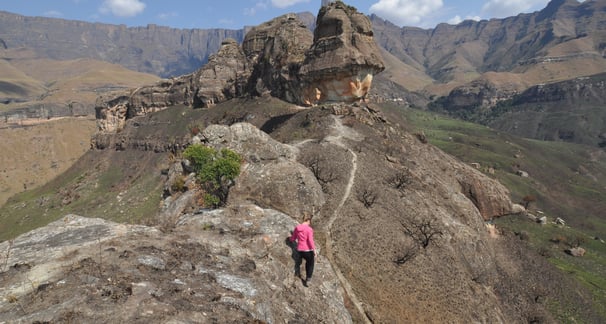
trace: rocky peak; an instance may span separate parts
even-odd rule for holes
[[[298,89],[299,85],[297,74],[299,65],[305,58],[305,54],[312,44],[313,38],[308,28],[293,14],[287,14],[253,28],[246,36],[242,46],[248,60],[253,67],[252,75],[249,81],[249,92],[254,95],[260,95],[267,93],[290,102],[296,102],[298,97]]]
[[[313,104],[330,101],[341,101],[352,102],[366,97],[372,83],[372,79],[374,75],[384,70],[384,66],[379,49],[374,41],[372,27],[370,20],[356,9],[341,2],[336,2],[325,6],[320,10],[314,35],[314,41],[301,68],[301,76],[307,83],[304,89],[303,101],[307,104]]]
[[[294,14],[284,15],[251,29],[240,46],[233,40],[224,40],[219,51],[209,59],[208,63],[193,74],[162,81],[155,85],[125,92],[113,97],[100,98],[96,105],[100,131],[114,131],[124,126],[124,120],[179,104],[196,107],[210,107],[220,102],[247,95],[258,96],[267,94],[295,104],[310,106],[327,102],[351,102],[366,98],[371,87],[373,76],[384,69],[379,49],[373,39],[372,27],[369,19],[354,8],[338,1],[320,9],[313,38],[307,26]]]

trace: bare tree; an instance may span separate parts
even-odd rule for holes
[[[397,265],[402,265],[409,261],[418,255],[422,248],[424,250],[431,244],[436,244],[438,239],[443,235],[443,233],[439,226],[430,220],[423,220],[416,218],[409,222],[402,222],[402,226],[404,227],[404,233],[412,239],[412,244],[406,245],[393,261]]]
[[[324,189],[327,184],[331,182],[336,181],[339,177],[333,165],[324,158],[317,153],[313,153],[303,160],[303,164],[309,168],[320,183]]]
[[[402,223],[404,228],[404,232],[414,240],[418,245],[424,249],[426,249],[431,243],[435,243],[439,237],[443,236],[443,233],[439,226],[430,220],[425,220],[415,219],[409,223]]]
[[[403,193],[406,188],[411,184],[413,180],[410,171],[407,169],[399,171],[396,174],[387,179],[387,183],[395,189]]]
[[[418,245],[414,244],[405,247],[401,253],[396,256],[396,258],[393,262],[397,265],[402,265],[412,259],[418,254],[419,250],[419,249]]]
[[[378,196],[375,191],[369,188],[366,188],[358,190],[357,195],[357,199],[367,208],[371,208],[375,203],[378,197]]]

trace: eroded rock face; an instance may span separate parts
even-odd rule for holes
[[[305,58],[305,54],[313,42],[313,36],[307,27],[293,14],[289,14],[277,18],[253,28],[246,36],[242,45],[248,59],[254,67],[249,82],[249,93],[256,95],[269,93],[273,96],[291,102],[298,102],[300,84],[297,74],[300,64]]]
[[[314,35],[314,42],[300,70],[301,79],[305,81],[302,91],[302,102],[309,105],[325,102],[336,102],[340,101],[351,102],[365,98],[371,86],[374,75],[384,70],[384,66],[379,49],[373,38],[372,26],[368,18],[354,8],[341,2],[336,2],[322,8],[319,14]]]
[[[197,107],[210,107],[217,103],[243,95],[245,92],[246,84],[250,75],[250,68],[243,51],[235,40],[229,39],[222,43],[221,48],[218,53],[210,57],[208,63],[194,74],[194,86],[195,96],[193,105]]]

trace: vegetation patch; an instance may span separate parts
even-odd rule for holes
[[[207,147],[199,144],[195,144],[188,147],[183,153],[183,157],[187,159],[191,162],[198,179],[202,187],[206,192],[204,199],[205,206],[214,207],[224,206],[227,200],[229,189],[234,183],[234,179],[239,175],[242,158],[240,155],[228,149],[222,149],[218,151],[211,147]]]

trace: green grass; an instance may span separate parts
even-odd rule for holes
[[[148,165],[156,165],[166,156],[147,152],[135,152],[133,156],[123,152],[114,152],[113,163],[104,163],[97,152],[90,152],[68,171],[42,187],[16,195],[10,199],[0,210],[0,241],[11,239],[34,228],[41,227],[68,214],[75,214],[88,217],[102,218],[119,222],[138,223],[155,216],[161,201],[162,183],[159,171],[155,172],[146,172],[147,167],[123,165],[132,158]]]
[[[571,227],[552,224],[540,225],[522,217],[506,217],[496,220],[497,226],[516,232],[524,231],[529,233],[529,242],[530,246],[546,256],[551,263],[566,274],[572,276],[588,289],[593,294],[593,307],[602,317],[606,319],[606,243],[589,236],[583,232]],[[588,251],[583,257],[574,257],[564,252],[571,246],[564,242],[557,243],[555,238],[566,238],[570,242],[576,238],[583,238],[581,246]],[[550,311],[559,317],[562,322],[571,322],[570,318],[578,318],[578,314],[571,314],[571,310],[566,310],[566,305],[560,305],[552,304]]]

